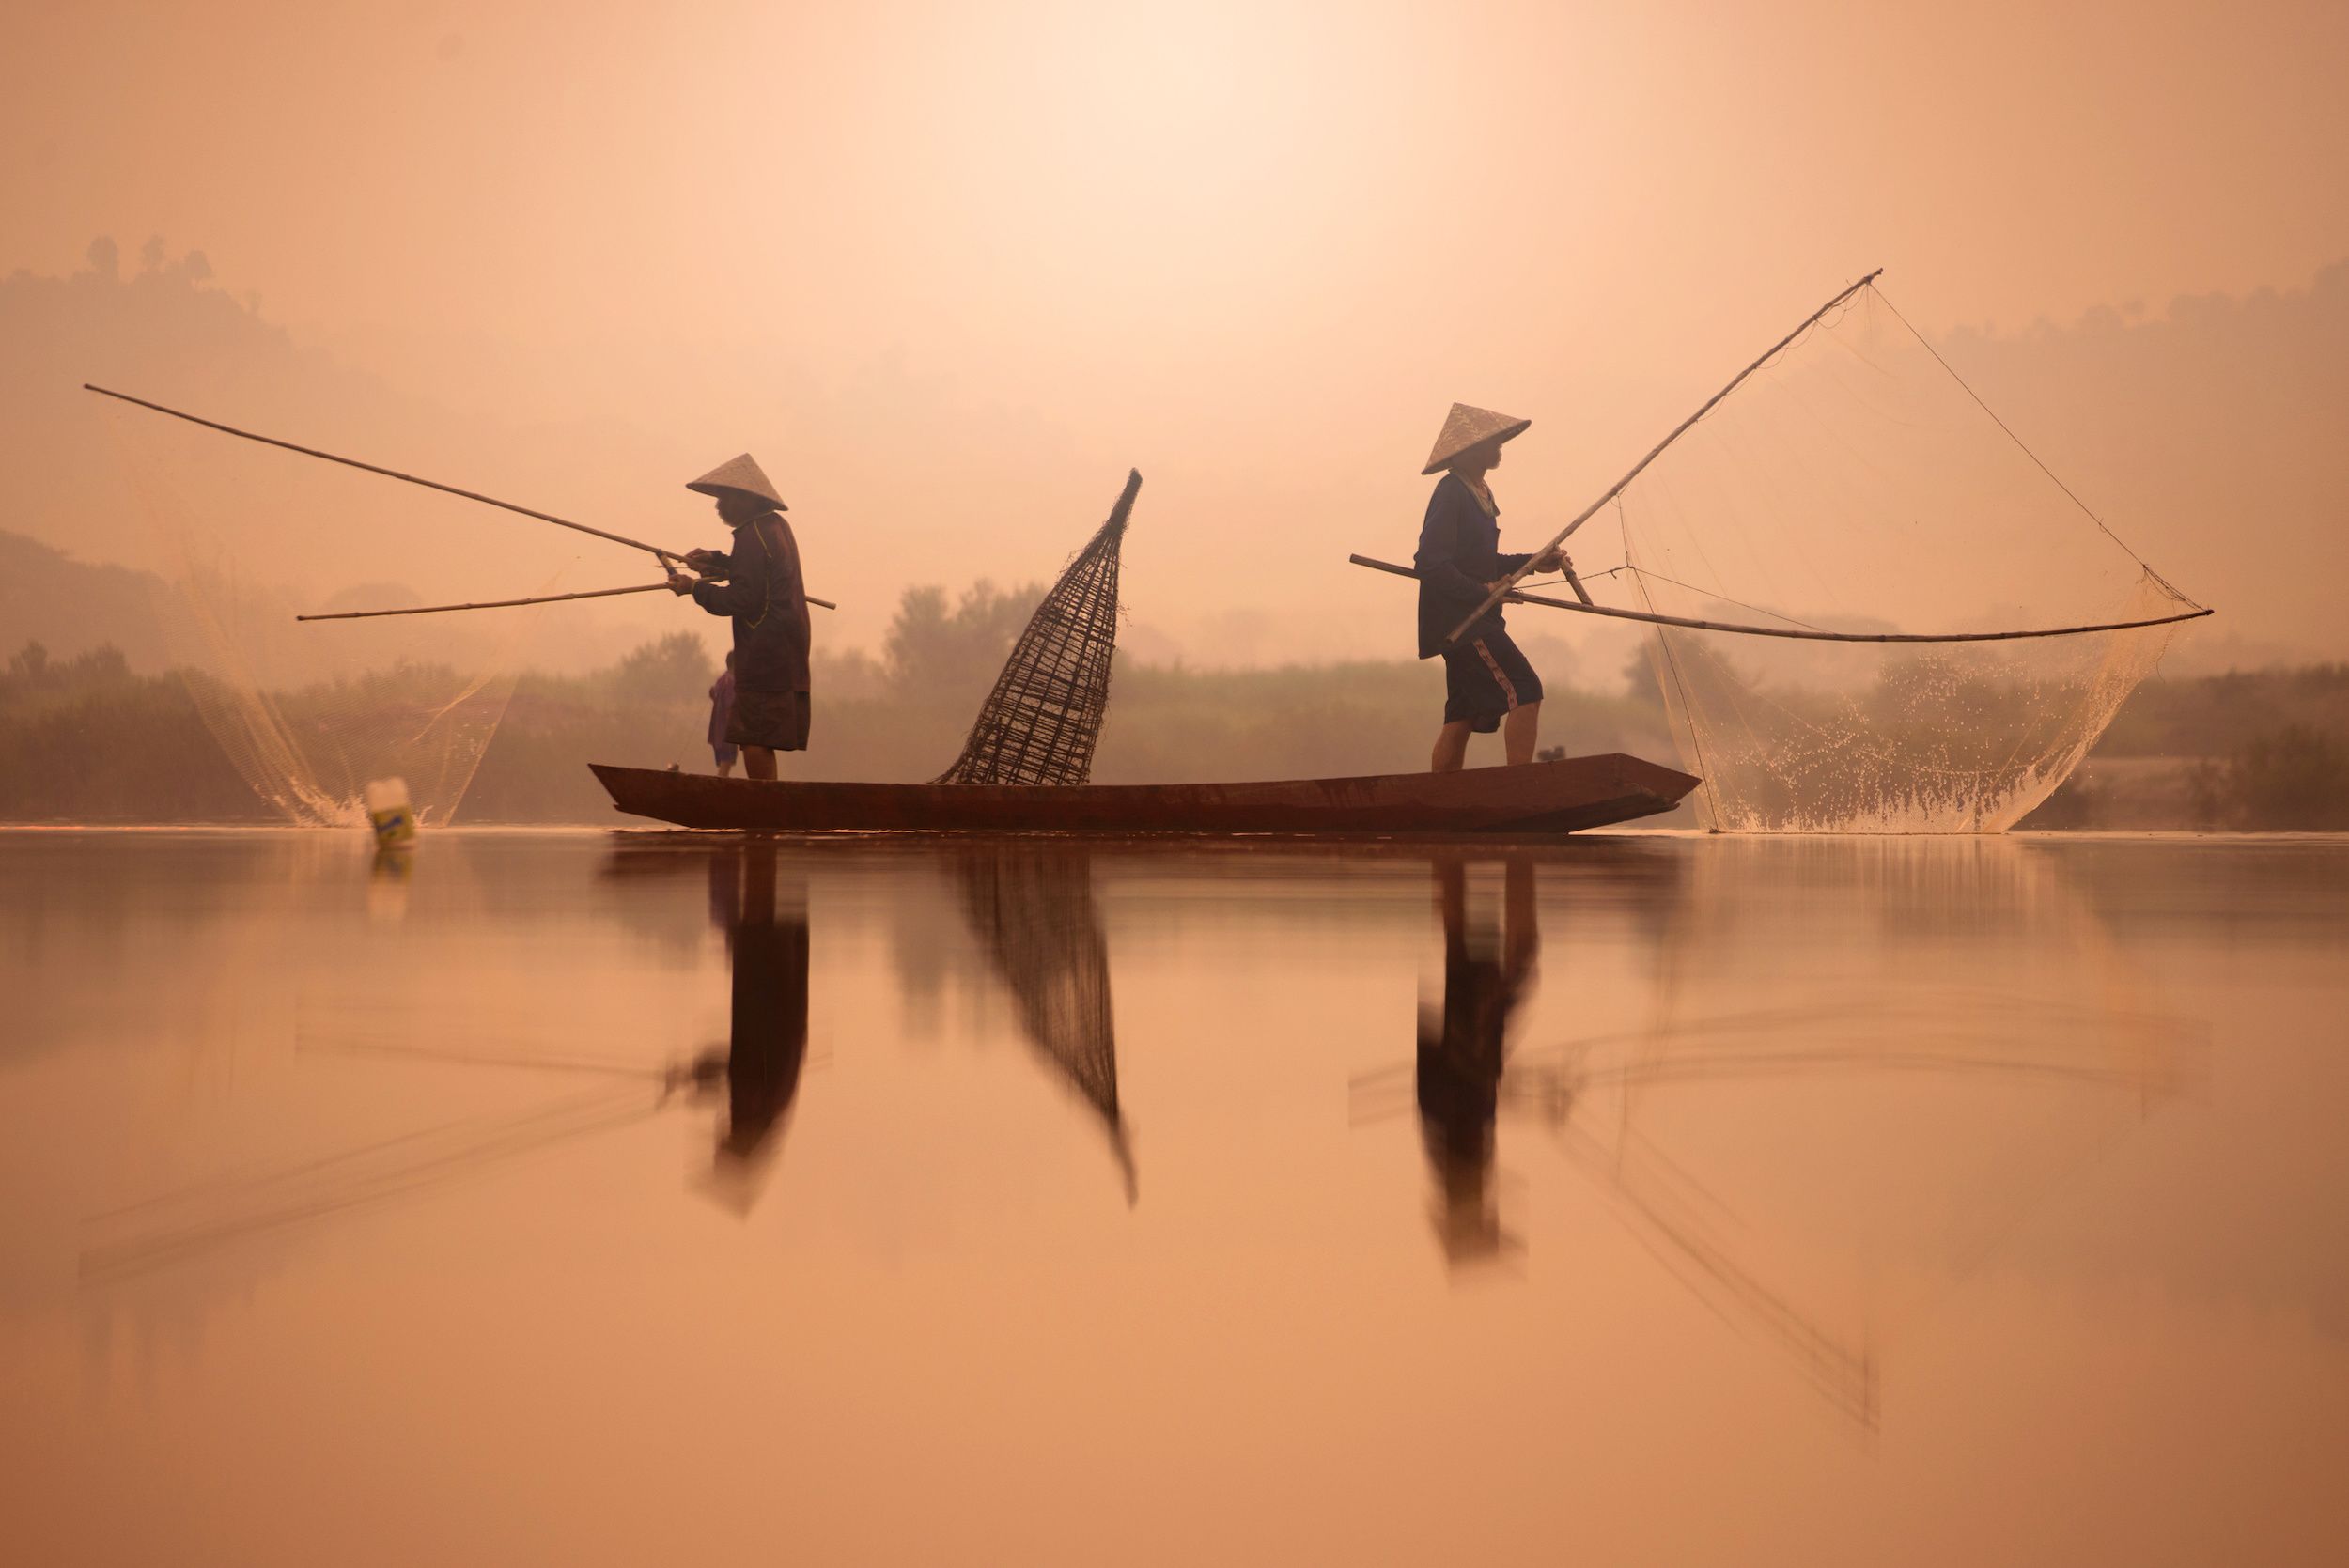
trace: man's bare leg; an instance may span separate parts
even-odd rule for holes
[[[734,766],[733,761],[729,761],[717,764],[717,775],[722,778],[726,778],[731,776]]]
[[[1437,772],[1459,770],[1464,765],[1471,726],[1468,720],[1445,723],[1440,729],[1431,753],[1430,770]]]
[[[1538,739],[1540,702],[1519,706],[1508,713],[1503,723],[1505,760],[1510,765],[1529,764],[1533,760]]]
[[[744,745],[740,749],[746,777],[753,780],[774,781],[778,776],[775,753],[770,748]]]

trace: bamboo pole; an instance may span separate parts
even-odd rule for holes
[[[644,542],[499,499],[390,469],[230,427],[147,400],[86,382],[83,389],[226,434],[430,489],[609,540],[648,552],[667,565],[682,563],[684,556]]]
[[[434,606],[299,615],[293,617],[299,622],[305,622],[406,615],[525,606],[667,590],[670,584],[664,582],[510,599]],[[812,597],[804,598],[809,605],[836,610],[835,603]]]
[[[2005,631],[1926,634],[1909,633],[1850,633],[1725,623],[1581,603],[1509,589],[1501,597],[1508,602],[1556,608],[1654,625],[1796,640],[1883,644],[1941,644],[2033,639],[2139,629],[2173,624],[2214,614],[2214,611],[2205,607],[2171,615],[2129,621]],[[1358,554],[1349,555],[1351,564],[1416,580],[1421,575],[1413,568]]]
[[[1655,446],[1633,468],[1571,520],[1532,560],[1555,549],[1639,476],[1662,452],[1757,370],[1830,310],[1874,282],[1883,270],[1879,268],[1838,293],[1751,363]],[[1452,629],[1443,641],[1448,648],[1532,569],[1530,563],[1507,575],[1501,586],[1492,589],[1477,608]],[[1574,585],[1589,608],[1587,594],[1577,580]]]

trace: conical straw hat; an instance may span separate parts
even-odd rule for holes
[[[770,504],[779,510],[787,509],[775,488],[752,457],[744,452],[688,484],[688,489],[715,496],[730,489]]]
[[[1512,438],[1530,427],[1530,419],[1517,418],[1473,406],[1455,402],[1422,473],[1428,475],[1444,469],[1469,449],[1490,442],[1495,444]]]

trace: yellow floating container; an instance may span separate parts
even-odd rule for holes
[[[378,847],[382,848],[412,843],[416,836],[416,823],[407,786],[403,779],[394,778],[369,782],[364,788],[364,800]]]

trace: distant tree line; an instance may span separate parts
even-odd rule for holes
[[[1441,669],[1433,662],[1393,660],[1258,670],[1206,670],[1120,663],[1095,774],[1101,783],[1335,775],[1422,768],[1441,695]],[[232,767],[203,719],[199,674],[136,675],[112,647],[55,660],[36,641],[12,655],[0,677],[0,821],[267,822],[276,818]],[[2349,666],[2327,666],[2146,684],[2108,732],[2096,757],[2178,757],[2188,777],[2169,827],[2349,831]],[[459,821],[607,823],[615,819],[585,762],[708,769],[708,688],[718,670],[698,638],[680,632],[646,644],[590,675],[521,676],[467,791]],[[811,751],[786,759],[786,777],[911,781],[931,778],[953,758],[983,696],[1042,590],[979,583],[954,597],[934,586],[907,591],[877,657],[859,651],[816,656],[817,716]],[[1672,751],[1654,689],[1635,681],[1614,695],[1553,687],[1545,708],[1545,740],[1578,753],[1621,750],[1669,760]],[[2029,826],[2104,826],[2098,792],[2075,781],[2029,821]],[[353,700],[349,682],[277,694],[289,722]],[[387,703],[448,675],[411,669],[381,672],[365,684]]]
[[[2272,831],[2349,831],[2349,748],[2340,737],[2296,723],[2249,740],[2229,758],[2197,762],[2188,779],[2199,826]]]
[[[2320,663],[2295,668],[2243,672],[2186,679],[2154,678],[2141,685],[2116,717],[2098,745],[2099,755],[2235,758],[2256,744],[2296,729],[2320,737],[2349,737],[2349,663]]]
[[[2075,775],[2022,824],[2027,828],[2092,829],[2123,826],[2232,831],[2349,831],[2349,664],[2326,663],[2290,669],[2242,672],[2182,680],[2154,679],[2136,691],[2099,741],[2089,768]],[[2098,764],[2143,764],[2137,790],[2156,794],[2157,800],[2126,800],[2127,789],[2101,780]]]

